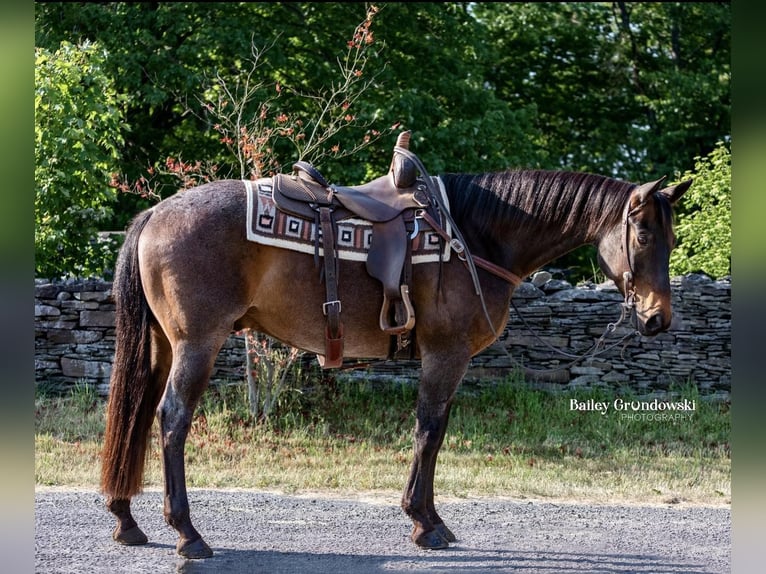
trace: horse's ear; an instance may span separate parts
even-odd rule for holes
[[[674,205],[683,195],[689,188],[694,181],[690,179],[680,183],[670,186],[663,188],[659,192],[666,196],[671,205]]]
[[[645,203],[649,197],[659,190],[661,185],[665,178],[664,175],[662,178],[653,182],[649,182],[638,186],[633,190],[630,201],[631,206],[631,210],[639,207]]]

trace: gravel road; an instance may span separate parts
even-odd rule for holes
[[[151,490],[133,499],[134,516],[150,540],[146,546],[124,547],[111,541],[112,517],[105,509],[102,497],[95,491],[37,487],[35,497],[35,572],[50,574],[58,573],[121,574],[179,572],[188,573],[353,574],[412,572],[484,573],[529,572],[536,574],[571,572],[606,573],[726,573],[730,572],[731,516],[729,507],[595,505],[488,499],[436,500],[440,513],[459,539],[446,551],[425,551],[413,546],[408,537],[411,524],[399,507],[397,496],[360,496],[344,498],[321,495],[283,495],[256,491],[190,490],[192,519],[215,553],[210,560],[186,561],[175,554],[176,533],[163,521],[161,492]]]

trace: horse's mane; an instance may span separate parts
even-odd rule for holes
[[[444,174],[440,176],[447,191],[451,211],[458,225],[463,221],[470,220],[482,230],[495,236],[514,231],[522,231],[541,226],[554,226],[565,233],[575,230],[586,235],[593,235],[604,226],[619,220],[629,193],[634,184],[598,175],[564,171],[520,170],[478,174]]]

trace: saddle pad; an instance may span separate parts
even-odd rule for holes
[[[258,243],[311,254],[315,254],[315,241],[318,232],[321,240],[321,230],[313,221],[290,215],[277,209],[272,198],[273,185],[271,177],[253,181],[243,180],[247,194],[247,206],[246,231],[248,240]],[[371,222],[360,218],[348,218],[336,223],[337,232],[336,243],[339,259],[366,261],[372,236],[373,227]],[[440,248],[442,261],[449,261],[451,250],[448,244],[442,244],[438,235],[429,228],[419,230],[412,243],[412,264],[435,262],[440,261]],[[448,205],[441,180],[437,180],[446,205]],[[320,244],[319,255],[323,257],[323,251]],[[451,230],[448,226],[446,230],[451,236]]]

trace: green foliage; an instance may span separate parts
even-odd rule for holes
[[[359,81],[365,92],[335,119],[349,115],[365,119],[325,145],[325,149],[352,150],[372,128],[383,134],[394,124],[413,131],[413,146],[431,173],[486,171],[517,167],[578,170],[610,175],[638,183],[690,170],[695,157],[710,154],[718,141],[730,135],[730,73],[731,9],[729,3],[490,3],[446,3],[381,3],[371,27],[369,58]],[[216,86],[242,87],[254,47],[265,50],[252,81],[263,89],[263,102],[282,92],[275,105],[292,122],[315,115],[318,100],[308,94],[331,94],[344,81],[337,75],[355,31],[370,6],[363,3],[104,3],[36,3],[36,46],[55,51],[61,42],[94,41],[107,50],[104,72],[115,79],[115,90],[126,97],[126,119],[133,128],[130,145],[122,145],[121,173],[134,182],[152,165],[169,157],[216,164],[220,178],[240,171],[215,126],[223,125],[208,108]],[[355,185],[380,174],[389,166],[392,136],[346,157],[341,153],[322,156],[320,169],[332,182]],[[114,217],[101,229],[120,229],[149,201],[132,194],[118,194]],[[272,146],[283,170],[302,154],[300,148],[282,138]],[[559,267],[579,267],[579,279],[590,273],[591,254],[577,251],[555,265]],[[241,109],[243,125],[256,126],[259,109]],[[235,143],[240,134],[226,134]]]
[[[117,94],[113,80],[103,71],[108,54],[96,44],[86,43],[76,46],[64,41],[55,53],[39,47],[35,51],[35,236],[36,274],[46,277],[101,275],[112,259],[113,253],[109,246],[97,240],[98,225],[111,216],[115,192],[110,185],[111,175],[116,171],[124,143],[123,132],[126,128],[121,107],[122,98]]]
[[[542,3],[476,3],[475,14],[487,29],[484,38],[493,48],[494,61],[487,69],[486,80],[502,99],[518,109],[534,106],[537,136],[530,132],[544,167],[601,173],[641,183],[690,168],[693,156],[708,154],[718,139],[730,133],[730,8],[728,3],[664,3],[546,2]]]
[[[718,146],[705,157],[697,157],[694,172],[687,171],[679,180],[693,179],[694,182],[682,199],[682,209],[679,214],[676,229],[678,244],[671,256],[671,273],[677,275],[700,271],[717,278],[730,274],[731,262],[731,155],[729,147],[725,142],[719,142]]]

